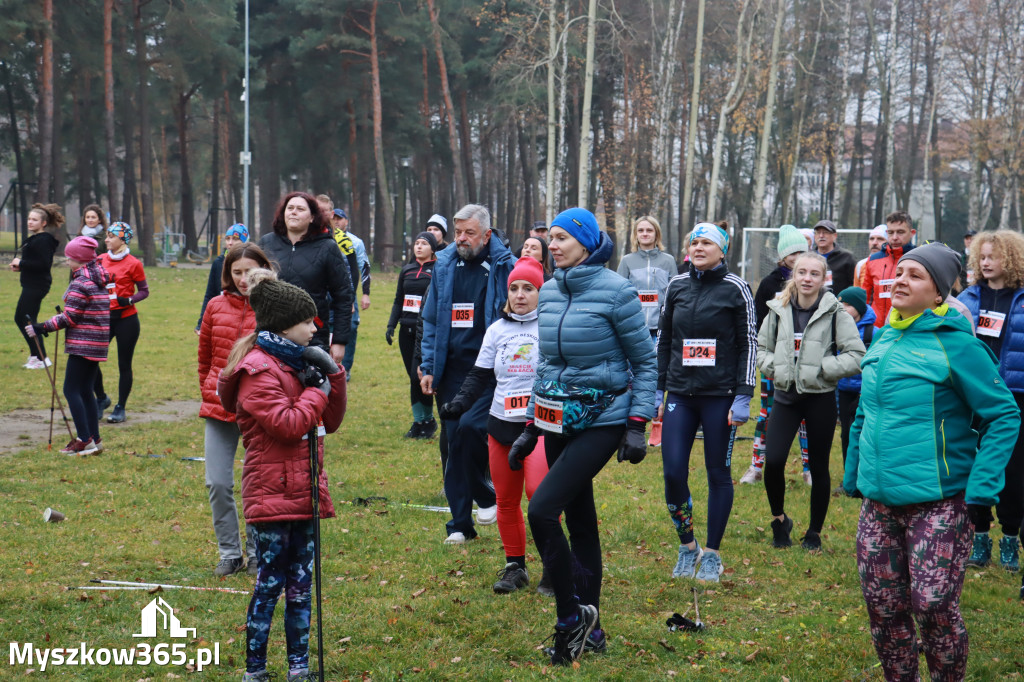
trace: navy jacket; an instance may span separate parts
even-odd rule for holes
[[[1024,393],[1024,288],[1015,291],[1010,307],[1010,311],[1004,324],[1003,339],[999,360],[999,373],[1010,390],[1015,393]],[[980,312],[980,284],[975,284],[963,291],[957,298],[970,310],[975,326],[978,324]]]

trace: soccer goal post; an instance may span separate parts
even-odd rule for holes
[[[740,272],[742,278],[755,290],[762,279],[778,266],[777,247],[779,229],[773,228],[746,227],[742,231],[742,238]],[[871,230],[867,229],[839,229],[836,246],[851,252],[858,261],[869,254],[868,240]]]

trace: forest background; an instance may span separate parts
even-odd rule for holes
[[[53,200],[67,209],[70,234],[76,234],[82,205],[94,202],[135,226],[144,261],[154,264],[169,236],[203,258],[225,227],[248,216],[254,231],[266,230],[280,195],[293,188],[328,194],[351,215],[353,231],[367,237],[375,262],[394,266],[429,214],[451,214],[467,200],[486,204],[517,246],[531,224],[575,204],[593,209],[622,251],[632,220],[646,213],[660,218],[669,249],[677,254],[681,237],[697,219],[728,220],[733,227],[800,225],[829,217],[844,228],[871,228],[895,208],[910,209],[923,238],[938,238],[957,247],[965,229],[1021,228],[1024,161],[1024,8],[1013,0],[272,0],[3,0],[0,24],[0,222],[6,231],[23,230],[25,205]],[[250,106],[251,171],[247,193],[243,165],[246,96]],[[247,11],[251,88],[244,83]]]

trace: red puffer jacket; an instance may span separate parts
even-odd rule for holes
[[[226,365],[229,354],[235,342],[255,330],[255,316],[247,298],[236,293],[224,292],[209,301],[204,314],[200,331],[198,350],[198,368],[202,402],[199,415],[230,423],[236,421],[235,414],[224,409],[217,393],[217,383],[220,372]]]
[[[333,433],[340,427],[346,407],[346,378],[343,370],[330,376],[331,390],[329,398],[318,389],[303,387],[295,370],[256,346],[243,359],[230,375],[221,374],[218,384],[220,400],[225,409],[235,412],[246,452],[242,480],[244,519],[249,523],[307,520],[312,518],[309,451],[308,441],[303,438],[322,419],[325,433]],[[335,515],[328,489],[328,480],[323,465],[323,434],[318,439],[320,470],[320,518],[329,518]]]

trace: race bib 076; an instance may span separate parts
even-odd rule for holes
[[[534,421],[538,428],[554,433],[562,433],[563,407],[561,402],[538,397],[535,399],[534,416]]]

